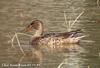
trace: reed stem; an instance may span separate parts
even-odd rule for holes
[[[22,53],[25,55],[24,51],[21,46],[20,43],[19,39],[18,38],[17,34],[16,33],[16,37],[18,45]]]
[[[84,12],[83,10],[76,18],[72,24],[71,23],[70,30],[79,18]]]

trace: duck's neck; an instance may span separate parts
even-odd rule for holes
[[[43,26],[44,25],[40,24],[38,30],[37,29],[33,37],[41,37],[43,33]]]

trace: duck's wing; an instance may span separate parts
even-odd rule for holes
[[[78,30],[70,31],[70,32],[58,33],[48,33],[43,35],[43,37],[52,37],[50,36],[55,37],[62,37],[66,38],[71,37],[76,37],[80,36],[81,33],[83,33],[79,28]]]
[[[79,29],[65,33],[64,34],[63,36],[66,37],[67,34],[67,37],[78,37],[83,36],[83,31],[80,29]]]

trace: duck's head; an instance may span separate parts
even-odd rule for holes
[[[25,29],[26,32],[32,32],[33,29],[38,30],[41,28],[42,30],[43,25],[42,21],[38,20],[35,20],[31,22]]]

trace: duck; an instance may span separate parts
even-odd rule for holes
[[[39,45],[46,45],[50,46],[54,45],[58,46],[64,44],[78,44],[84,36],[80,36],[81,33],[82,35],[83,31],[81,31],[81,29],[74,30],[67,32],[69,31],[64,32],[54,33],[44,33],[44,31],[43,22],[39,20],[34,20],[25,28],[25,32],[32,32],[33,30],[34,29],[35,29],[35,33],[32,37],[32,38],[31,42],[30,42],[32,46]]]

